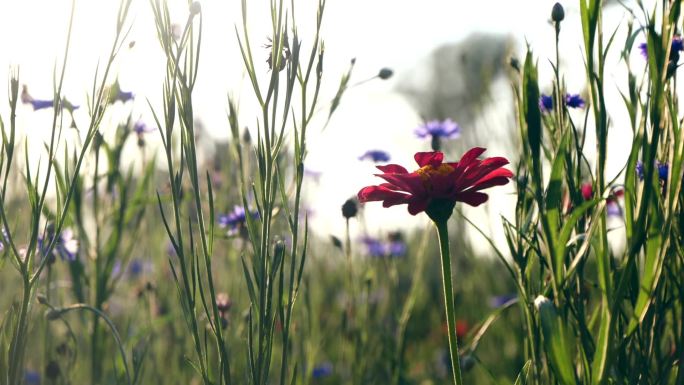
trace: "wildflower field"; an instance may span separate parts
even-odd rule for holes
[[[494,1],[492,6],[430,0],[422,6],[394,2],[246,0],[229,2],[169,0],[30,0],[0,4],[0,23],[4,37],[2,85],[8,90],[0,103],[0,385],[161,384],[219,385],[380,384],[531,384],[655,384],[684,385],[684,130],[678,102],[684,19],[681,0],[640,0]],[[497,20],[499,32],[453,35],[460,28],[453,10],[466,12],[457,20]],[[440,30],[440,43],[407,37]]]

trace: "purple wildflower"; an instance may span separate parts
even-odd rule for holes
[[[362,160],[370,160],[376,163],[381,162],[387,162],[391,160],[389,153],[381,150],[368,150],[362,155],[357,159]]]
[[[638,161],[636,165],[635,170],[639,179],[642,180],[644,179],[644,166],[642,161]]]
[[[662,181],[667,181],[668,177],[669,169],[669,165],[666,163],[659,163],[657,164],[659,179]]]
[[[513,293],[512,294],[508,294],[495,296],[490,297],[488,302],[490,307],[495,309],[503,306],[512,301],[517,299],[518,298],[517,294]]]
[[[108,99],[109,104],[113,104],[119,101],[125,103],[128,101],[133,100],[135,96],[133,92],[127,91],[123,91],[120,86],[118,80],[109,88],[109,101]]]
[[[31,370],[26,370],[24,374],[24,383],[27,385],[40,385],[41,381],[41,376],[39,372]]]
[[[70,228],[66,228],[61,233],[58,238],[53,250],[53,256],[57,255],[64,261],[72,262],[76,260],[79,249],[79,241],[75,238],[74,233]],[[52,226],[49,226],[47,232],[47,236],[43,236],[38,239],[38,245],[42,255],[49,258],[46,254],[49,243],[53,236],[53,230]]]
[[[32,100],[27,103],[31,104],[34,111],[42,109],[51,108],[53,107],[53,100]]]
[[[388,251],[390,256],[393,257],[402,257],[406,255],[407,251],[407,244],[402,241],[390,241],[388,244]]]
[[[658,170],[658,176],[661,181],[667,181],[668,177],[669,169],[669,164],[665,163],[656,162],[657,172]],[[642,180],[644,179],[644,166],[642,161],[638,161],[636,165],[635,170],[639,179]]]
[[[553,110],[553,97],[548,95],[543,94],[540,96],[539,105],[540,109],[545,112],[549,112]]]
[[[75,238],[74,233],[70,228],[65,228],[60,235],[60,238],[55,248],[60,257],[64,260],[69,261],[75,261],[76,259],[79,248],[79,244],[77,239]]]
[[[621,217],[622,215],[622,210],[618,202],[614,201],[608,201],[606,207],[606,212],[608,217]]]
[[[418,137],[423,138],[431,137],[432,138],[443,138],[448,139],[459,138],[461,130],[460,125],[448,118],[443,121],[435,120],[429,121],[415,129],[415,133]]]
[[[232,212],[225,214],[219,215],[218,219],[218,223],[221,228],[228,228],[231,235],[236,234],[239,229],[243,227],[246,221],[246,212],[243,206],[235,205]],[[259,213],[255,211],[249,214],[254,218],[259,218]]]
[[[332,363],[329,362],[325,362],[313,368],[312,373],[312,378],[317,379],[329,376],[333,374],[333,367]]]
[[[156,128],[149,126],[145,123],[139,120],[134,124],[133,129],[133,130],[136,134],[141,135],[145,133],[151,132],[156,130]]]
[[[369,237],[367,236],[362,239],[362,242],[366,245],[368,255],[372,257],[384,257],[386,254],[386,246],[379,240],[375,238]]]
[[[585,106],[585,102],[579,94],[566,94],[565,102],[567,107],[574,108],[581,108]]]
[[[408,247],[404,240],[403,235],[400,231],[397,231],[389,233],[388,238],[389,241],[387,245],[388,252],[390,257],[402,257],[406,255]]]
[[[670,55],[669,60],[675,63],[679,62],[680,52],[684,50],[684,42],[680,35],[674,35],[672,41],[670,51]],[[639,48],[640,53],[644,59],[648,59],[648,46],[646,42],[644,42],[639,44],[638,48]]]
[[[304,171],[304,175],[310,177],[315,183],[319,183],[322,175],[322,171],[313,170],[305,167]]]

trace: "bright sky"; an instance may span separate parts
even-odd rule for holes
[[[348,91],[336,116],[323,134],[312,130],[310,140],[309,168],[323,173],[320,185],[310,192],[309,201],[315,213],[311,225],[320,232],[342,235],[341,204],[365,185],[377,183],[371,164],[358,162],[357,157],[368,149],[381,148],[390,151],[394,162],[413,167],[412,153],[429,149],[429,144],[415,138],[412,131],[421,121],[412,107],[394,89],[394,81],[409,71],[420,71],[419,65],[437,46],[460,41],[473,32],[509,34],[516,40],[520,58],[527,40],[539,58],[541,81],[550,81],[551,69],[547,58],[553,57],[553,31],[548,21],[553,0],[500,0],[478,1],[428,0],[419,1],[375,0],[327,0],[323,36],[326,48],[324,97],[331,98],[350,59],[357,58],[354,83],[376,74],[381,67],[394,68],[396,76],[388,82],[375,81]],[[202,59],[197,87],[194,94],[196,115],[213,138],[224,139],[229,135],[226,110],[227,94],[240,95],[241,122],[254,128],[256,113],[235,37],[234,26],[240,24],[240,1],[206,0],[201,2],[204,18]],[[71,0],[21,0],[0,3],[0,68],[20,67],[22,80],[36,99],[51,97],[54,64],[61,63]],[[164,73],[164,58],[158,45],[149,1],[134,0],[131,12],[133,27],[129,40],[137,42],[133,48],[123,50],[114,69],[112,80],[118,76],[123,89],[136,93],[133,112],[144,120],[151,120],[145,97],[158,107]],[[84,106],[99,58],[106,56],[111,44],[118,1],[78,0],[64,93],[71,101]],[[563,1],[566,11],[562,46],[568,89],[579,93],[583,86],[583,62],[579,44],[581,31],[576,1]],[[425,217],[409,217],[404,206],[385,210],[369,203],[366,210],[367,228],[373,234],[425,224]],[[498,216],[512,212],[511,188],[493,189],[487,210],[468,210],[469,215],[482,226],[488,226],[499,242],[503,241]],[[250,36],[258,65],[266,55],[261,49],[270,31],[267,0],[249,0]],[[50,130],[51,111],[34,112],[24,105],[18,112],[19,126],[30,136],[32,148],[40,148]],[[300,34],[306,48],[315,19],[316,0],[296,0]],[[624,145],[630,131],[617,104],[611,136],[617,149]],[[513,156],[517,150],[492,138],[487,155]],[[169,0],[173,21],[182,24],[187,16],[186,2]],[[509,86],[505,83],[496,85],[497,99],[508,112],[511,107]],[[608,11],[604,28],[608,31],[623,20],[623,10],[616,7]],[[625,84],[626,72],[622,66],[610,71],[617,84]],[[608,171],[615,174],[626,157],[623,150],[614,154],[615,166]],[[619,101],[616,86],[608,85],[608,97]],[[7,76],[0,72],[0,89],[7,89]],[[115,122],[132,107],[116,105],[120,110]],[[7,102],[0,103],[0,113],[7,120]],[[76,116],[79,122],[87,120],[85,107]],[[618,58],[613,58],[610,65],[615,66]],[[261,70],[267,75],[264,61]]]

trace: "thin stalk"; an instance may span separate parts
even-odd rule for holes
[[[454,385],[463,385],[459,360],[458,345],[456,333],[455,312],[454,306],[452,282],[451,259],[450,255],[447,222],[445,219],[440,221],[435,221],[439,239],[441,260],[442,264],[442,273],[446,314],[447,322],[449,346],[453,377]]]

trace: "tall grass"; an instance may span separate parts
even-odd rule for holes
[[[629,14],[624,42],[618,30],[604,31],[604,1],[579,0],[580,23],[573,24],[559,4],[553,8],[549,38],[557,43],[554,58],[538,57],[529,46],[522,64],[515,61],[512,84],[520,143],[515,166],[515,214],[491,225],[505,233],[507,250],[487,238],[496,258],[479,258],[463,235],[465,225],[486,236],[481,224],[460,214],[440,221],[438,237],[430,227],[396,236],[394,224],[367,228],[363,206],[339,216],[345,235],[310,231],[306,167],[310,130],[325,131],[352,88],[367,83],[355,80],[356,62],[332,81],[325,70],[324,27],[326,0],[310,4],[271,0],[265,14],[252,15],[252,3],[241,1],[241,18],[234,30],[238,48],[232,55],[243,67],[250,95],[225,95],[229,142],[216,144],[216,154],[207,160],[197,112],[197,81],[204,76],[203,7],[190,1],[177,37],[167,1],[149,0],[165,73],[157,94],[136,101],[150,110],[158,131],[137,131],[133,113],[113,114],[118,86],[113,68],[131,28],[130,0],[122,0],[114,21],[114,38],[104,65],[95,69],[87,107],[87,126],[68,125],[73,109],[62,93],[69,74],[71,30],[77,1],[73,1],[62,61],[55,68],[51,129],[36,168],[27,141],[22,141],[17,116],[29,112],[22,104],[20,69],[9,73],[8,115],[0,117],[0,293],[0,384],[31,384],[35,371],[46,384],[145,384],[149,383],[230,384],[474,384],[684,384],[684,329],[682,169],[684,145],[677,89],[681,3],[661,0],[652,10],[638,1],[633,9],[615,7]],[[586,105],[577,111],[566,98],[568,71],[561,48],[569,30],[581,31],[586,87],[581,93]],[[405,256],[370,250],[352,234],[357,226],[366,238],[405,240]],[[630,149],[615,149],[609,141],[615,114],[627,115],[632,132]],[[629,76],[618,84],[623,100],[609,100],[607,89],[614,84],[612,53],[617,53]],[[269,23],[269,44],[264,48],[254,43],[252,20]],[[606,172],[617,150],[630,155],[617,176]],[[141,157],[130,165],[123,161],[129,143],[136,140]],[[539,67],[549,65],[554,73],[549,83],[540,83]],[[246,100],[258,106],[256,116],[249,116],[240,107]],[[634,63],[640,42],[646,42],[642,66]],[[312,18],[313,29],[303,34],[300,17]],[[352,195],[360,186],[354,181],[341,181]],[[544,93],[554,100],[551,109],[539,101]],[[615,237],[623,237],[623,251],[611,244]],[[146,159],[147,151],[160,153],[157,161]],[[159,137],[160,149],[143,139]],[[329,95],[324,80],[338,86]],[[387,79],[386,68],[373,78]],[[505,295],[491,304],[488,297]]]

